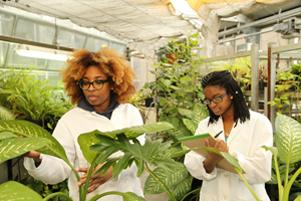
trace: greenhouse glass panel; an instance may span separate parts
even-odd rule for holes
[[[82,48],[84,45],[85,37],[83,34],[77,33],[73,31],[63,28],[59,28],[58,33],[57,43],[62,46],[70,47],[78,49],[78,48]]]
[[[5,64],[6,53],[8,48],[9,44],[4,42],[0,42],[0,66],[4,66]]]
[[[85,48],[91,51],[97,51],[103,47],[107,47],[108,45],[108,41],[107,41],[103,39],[93,37],[89,37],[87,40],[87,42]]]
[[[60,83],[61,79],[60,72],[48,71],[45,78],[48,79],[49,83],[52,85],[56,86]]]
[[[14,16],[10,14],[2,13],[0,11],[0,34],[3,35],[11,36],[13,31],[13,26]]]
[[[17,20],[17,23],[15,35],[16,37],[28,40],[34,41],[36,40],[35,31],[36,27],[34,23],[35,22],[30,21],[26,19],[22,19],[22,18]]]
[[[65,63],[66,62],[62,61],[48,60],[48,68],[46,69],[52,70],[56,70],[60,71],[65,65]]]
[[[124,55],[125,53],[126,46],[124,44],[113,42],[111,42],[110,47],[114,49],[121,54]]]
[[[51,44],[53,43],[55,34],[55,30],[54,26],[52,26],[44,24],[38,24],[37,27],[38,30],[37,39],[38,37],[37,41],[39,42]]]

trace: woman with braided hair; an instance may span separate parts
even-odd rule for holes
[[[221,133],[215,140],[205,140],[205,146],[214,147],[220,151],[229,153],[237,159],[244,171],[244,175],[251,187],[262,201],[270,201],[265,189],[265,182],[269,181],[271,177],[271,170],[272,154],[268,151],[264,150],[262,146],[273,146],[273,133],[270,121],[262,114],[249,110],[241,90],[237,83],[229,71],[216,71],[210,73],[203,77],[202,82],[202,86],[205,98],[203,101],[207,106],[209,113],[209,117],[201,121],[198,126],[196,133],[208,133],[212,134]],[[233,172],[217,167],[218,162],[222,160],[222,157],[214,153],[210,153],[205,157],[191,150],[185,157],[184,163],[190,173],[194,177],[203,181],[200,193],[200,201],[251,201],[255,200],[238,175]]]

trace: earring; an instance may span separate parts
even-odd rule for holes
[[[233,98],[233,96],[230,96],[231,101]]]

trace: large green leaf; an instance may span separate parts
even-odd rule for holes
[[[132,138],[136,138],[141,135],[145,133],[152,133],[164,131],[168,130],[173,129],[173,127],[170,123],[164,122],[158,122],[156,123],[152,123],[139,126],[135,126],[117,130],[109,132],[103,132],[99,131],[99,134],[102,135],[107,136],[112,138],[116,138],[117,135],[121,134],[125,134],[127,138],[132,139]]]
[[[0,121],[0,136],[2,132],[11,132],[16,135],[20,137],[40,137],[45,138],[49,140],[49,143],[43,148],[39,150],[40,152],[54,156],[58,157],[62,159],[67,163],[70,164],[65,153],[64,149],[59,143],[48,131],[37,125],[33,123],[27,121],[19,120],[9,120],[5,121]]]
[[[158,178],[168,186],[174,194],[177,199],[178,200],[179,200],[190,190],[191,186],[192,178],[187,171],[183,164],[177,163],[179,164],[172,169],[161,168],[161,167],[155,169],[153,172],[156,176]],[[157,179],[150,175],[145,182],[144,191],[147,194],[156,194],[160,193],[165,192],[165,190],[160,182],[157,181]]]
[[[11,138],[17,137],[18,136],[10,132],[4,131],[5,132],[1,132],[0,135],[0,140]]]
[[[94,145],[99,142],[99,140],[96,136],[96,133],[97,135],[98,131],[91,131],[93,132],[86,133],[79,135],[78,139],[77,139],[83,154],[86,160],[90,163],[92,163],[93,159],[96,157],[97,153],[97,151],[93,150],[90,149],[91,146]]]
[[[127,138],[132,139],[133,139],[145,133],[150,133],[159,132],[172,129],[173,127],[172,125],[166,122],[159,122],[157,123],[147,124],[140,126],[135,126],[108,132],[102,132],[97,130],[90,132],[82,134],[78,137],[78,142],[83,153],[83,154],[87,161],[91,163],[97,154],[98,153],[94,150],[89,149],[91,146],[96,144],[97,143],[102,143],[100,139],[96,137],[98,136],[96,135],[100,135],[109,137],[113,139],[117,139],[117,135],[119,135],[124,134]]]
[[[200,149],[203,149],[205,151],[214,153],[219,155],[223,157],[223,159],[225,159],[229,164],[233,166],[233,168],[242,173],[244,173],[244,171],[240,165],[239,164],[238,160],[230,154],[225,152],[222,152],[212,147],[203,147]]]
[[[295,120],[287,116],[280,114],[278,114],[276,118],[275,125],[275,129],[276,133],[275,140],[276,147],[278,148],[278,155],[281,161],[286,163],[288,164],[297,162],[301,160],[301,124]]]
[[[182,120],[187,129],[192,133],[194,133],[195,132],[197,128],[197,124],[195,124],[192,120],[184,118],[183,120]]]
[[[301,195],[298,196],[298,197],[293,200],[295,201],[301,201]]]
[[[6,108],[0,105],[0,120],[14,120],[15,118],[12,112],[11,112]]]
[[[11,159],[24,154],[28,152],[28,151],[37,150],[47,145],[49,142],[47,139],[43,138],[33,137],[29,137],[31,138],[13,138],[5,139],[0,141],[0,164],[7,160]]]
[[[28,187],[14,181],[10,181],[0,185],[0,200],[3,201],[43,201],[42,197],[37,193]]]

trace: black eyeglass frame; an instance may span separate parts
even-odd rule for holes
[[[79,80],[75,83],[83,90],[88,90],[90,87],[92,85],[94,89],[98,90],[102,89],[105,83],[110,82],[110,79],[103,80],[99,79],[94,80],[90,81],[82,79]],[[83,84],[88,84],[88,87],[83,87]],[[99,85],[99,87],[95,87],[95,83]]]
[[[228,95],[227,93],[219,95],[218,95],[211,99],[212,100],[206,99],[202,100],[202,103],[209,106],[209,104],[210,106],[212,102],[216,104],[221,103],[223,101],[224,97]]]

